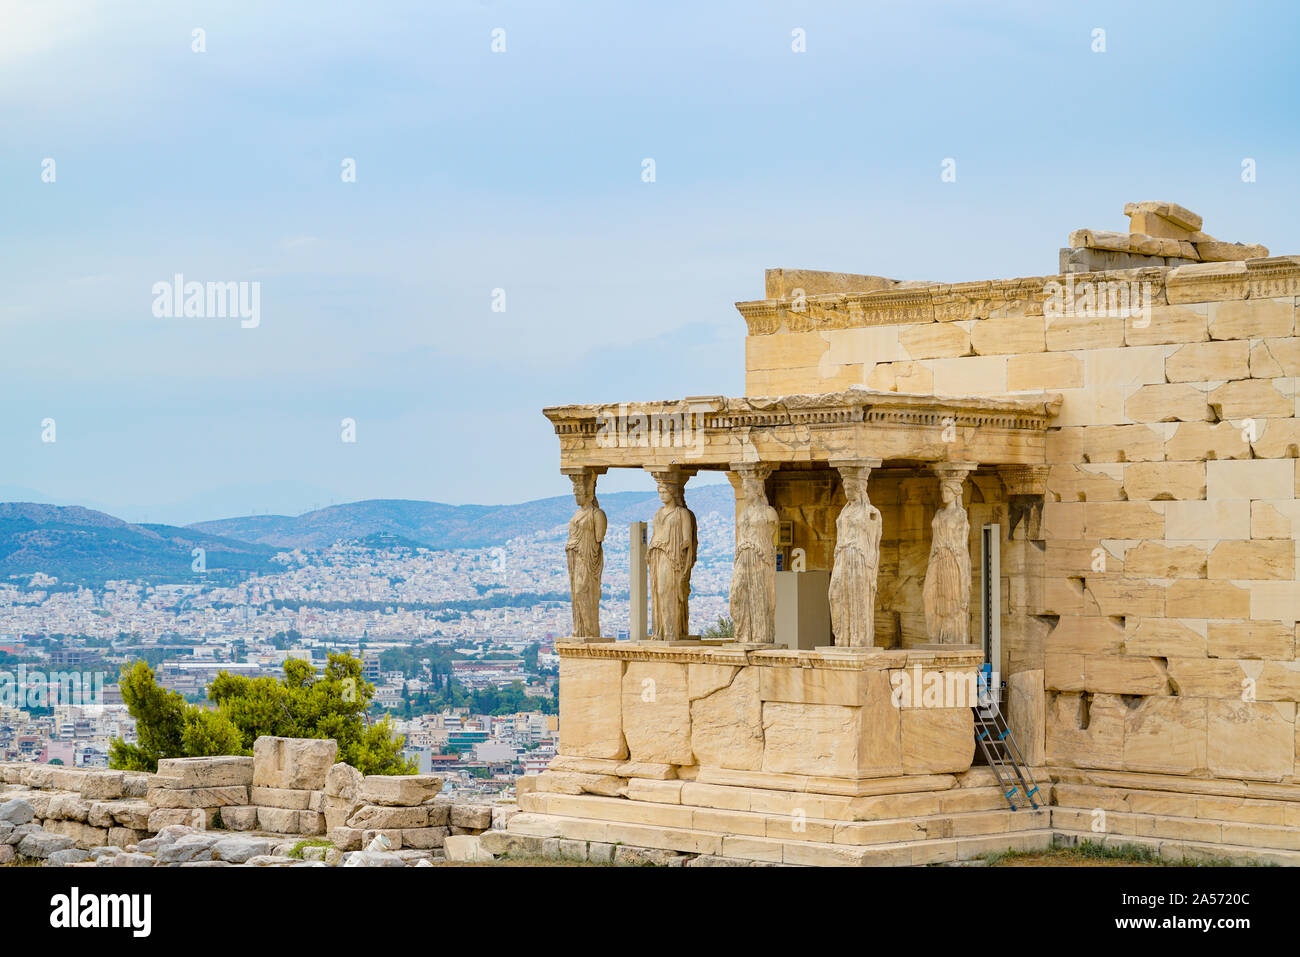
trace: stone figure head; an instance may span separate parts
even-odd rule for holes
[[[585,471],[570,476],[573,487],[573,492],[576,503],[579,507],[584,507],[589,504],[595,505],[597,502],[595,494],[596,476],[594,472]]]
[[[962,478],[947,477],[940,480],[940,492],[942,503],[945,508],[960,506],[962,499]]]
[[[842,467],[840,470],[847,503],[869,502],[868,491],[869,469],[862,467]]]
[[[670,476],[656,476],[660,500],[666,506],[679,506],[684,505],[684,497],[683,480]]]
[[[765,481],[768,472],[758,469],[747,469],[741,472],[742,498],[748,503],[767,504]]]

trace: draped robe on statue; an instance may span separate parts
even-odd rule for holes
[[[967,643],[969,639],[970,568],[969,541],[970,528],[966,512],[958,501],[938,510],[932,524],[932,543],[923,594],[927,630],[930,640],[939,643]]]
[[[860,499],[846,503],[836,521],[837,536],[829,593],[834,644],[841,647],[869,647],[874,645],[874,624],[879,547],[882,530],[882,520],[879,510],[866,501]]]
[[[648,562],[651,581],[654,638],[658,640],[683,640],[689,636],[689,586],[691,570],[695,561],[697,548],[696,525],[693,514],[683,505],[665,505],[655,514],[651,539],[648,549]]]
[[[756,643],[772,643],[775,639],[775,535],[779,519],[776,510],[764,500],[754,498],[742,511],[738,521],[730,603],[730,610],[735,626],[734,636],[737,641]]]
[[[599,637],[599,608],[603,567],[603,548],[601,542],[604,533],[605,515],[595,504],[589,502],[576,512],[569,522],[569,539],[566,547],[572,599],[573,633],[576,637]]]

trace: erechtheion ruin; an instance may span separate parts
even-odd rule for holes
[[[1300,769],[1296,762],[1300,665],[1295,660],[1300,594],[1293,522],[1299,520],[1295,378],[1300,359],[1296,320],[1300,257],[1271,257],[1263,246],[1224,243],[1202,232],[1201,217],[1173,203],[1130,203],[1128,231],[1075,230],[1054,275],[950,284],[788,269],[768,270],[764,298],[736,304],[746,324],[746,395],[546,408],[580,507],[569,528],[574,637],[560,642],[561,754],[525,794],[510,831],[572,841],[603,841],[759,862],[819,864],[923,864],[1083,838],[1151,844],[1172,857],[1211,855],[1300,863]],[[617,642],[599,610],[603,548],[628,546],[627,529],[607,529],[598,501],[599,477],[615,467],[649,470],[663,500],[632,573],[650,610],[646,632]],[[688,610],[696,541],[688,479],[704,471],[724,472],[736,490],[736,557],[732,591],[733,641],[691,637]],[[1029,770],[1041,788],[1042,806],[1012,809],[976,745],[971,694],[985,661]]]

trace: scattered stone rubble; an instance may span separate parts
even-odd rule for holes
[[[434,775],[368,776],[338,761],[335,741],[260,737],[251,756],[163,759],[156,774],[74,769],[19,763],[0,763],[0,866],[22,860],[72,867],[201,867],[256,866],[307,867],[432,866],[435,861],[485,863],[504,855],[614,863],[682,866],[691,856],[594,842],[542,839],[506,832],[506,825],[519,810],[512,802],[492,805],[458,803],[441,796],[443,780]]]
[[[1060,250],[1060,272],[1065,273],[1158,266],[1178,266],[1203,262],[1235,262],[1268,257],[1270,252],[1264,245],[1223,242],[1202,231],[1202,217],[1174,203],[1148,201],[1125,204],[1124,213],[1131,221],[1127,233],[1086,229],[1076,230],[1069,235],[1069,247]]]
[[[432,775],[368,776],[338,761],[336,741],[261,737],[255,743],[253,756],[162,759],[156,774],[70,769],[32,764],[0,764],[0,865],[25,857],[57,866],[401,866],[426,864],[443,857],[447,837],[474,838],[493,825],[494,807],[456,803],[441,797],[443,779]]]

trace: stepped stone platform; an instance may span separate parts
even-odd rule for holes
[[[562,793],[570,784],[563,774],[544,773],[535,780],[535,790],[519,794],[519,812],[505,828],[510,835],[591,845],[622,845],[716,858],[721,862],[835,866],[901,866],[944,863],[970,859],[993,851],[1041,849],[1051,845],[1050,809],[1010,811],[989,768],[975,768],[958,775],[913,776],[876,779],[870,793],[855,795],[771,789],[683,780],[629,779],[626,796]]]
[[[1209,779],[1195,780],[1173,775],[1052,769],[1054,806],[1050,818],[1059,843],[1088,839],[1100,843],[1127,843],[1151,847],[1164,857],[1175,860],[1219,859],[1243,862],[1300,866],[1300,786],[1284,784],[1272,785]]]

